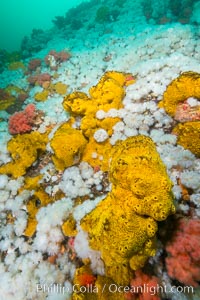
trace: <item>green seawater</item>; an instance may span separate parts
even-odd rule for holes
[[[23,36],[30,35],[33,29],[48,29],[53,26],[52,20],[55,16],[64,15],[71,7],[75,7],[83,1],[79,0],[0,0],[0,49],[4,49],[8,51],[14,51],[19,50]]]

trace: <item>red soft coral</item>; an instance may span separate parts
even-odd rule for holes
[[[28,67],[29,71],[34,71],[39,67],[40,67],[42,62],[41,59],[33,59],[29,61]]]
[[[68,60],[71,56],[71,54],[70,53],[66,51],[62,51],[58,52],[54,50],[52,50],[46,55],[45,60],[45,64],[49,66],[51,70],[57,70],[58,65],[63,62]]]
[[[40,74],[28,77],[27,79],[30,84],[33,85],[37,84],[41,86],[44,86],[42,85],[46,82],[50,82],[51,80],[51,75],[47,73],[42,73]]]
[[[64,51],[61,51],[57,53],[57,58],[58,56],[57,61],[59,62],[63,62],[68,60],[71,56],[72,55],[68,52]]]
[[[130,300],[137,300],[135,299],[144,300],[158,300],[161,298],[156,294],[160,291],[158,291],[159,286],[158,284],[159,282],[157,277],[148,275],[144,273],[140,270],[136,270],[138,271],[135,271],[135,279],[134,277],[131,281],[131,291],[125,294],[125,299]]]
[[[35,105],[33,104],[28,104],[24,111],[17,112],[12,115],[9,119],[9,131],[12,135],[24,133],[29,132],[33,129],[32,128],[34,122],[35,112]]]
[[[179,220],[179,221],[177,230],[174,235],[171,241],[167,242],[166,251],[168,252],[168,256],[166,259],[166,266],[170,277],[177,280],[186,285],[192,285],[193,287],[197,287],[200,280],[200,219],[188,219],[183,218]]]

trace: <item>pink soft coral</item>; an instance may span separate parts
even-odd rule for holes
[[[35,105],[33,104],[28,104],[24,111],[17,112],[12,115],[9,119],[9,131],[12,135],[24,133],[29,132],[32,130],[33,122],[34,124],[35,110]]]
[[[177,280],[186,285],[191,285],[197,287],[200,280],[200,219],[188,219],[183,218],[179,220],[179,221],[177,230],[174,235],[171,241],[169,241],[166,247],[166,251],[168,252],[168,256],[166,259],[166,266],[170,277]]]
[[[159,300],[160,298],[157,294],[159,285],[158,284],[159,282],[157,277],[148,275],[144,273],[140,270],[136,270],[138,271],[135,271],[135,279],[134,277],[131,281],[131,291],[125,294],[125,299],[130,300],[137,300],[135,299],[144,300]]]

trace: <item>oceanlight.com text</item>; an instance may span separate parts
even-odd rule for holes
[[[167,294],[172,293],[184,293],[188,294],[190,293],[194,293],[193,287],[191,286],[172,286],[160,285],[150,286],[147,284],[146,284],[139,286],[122,286],[114,284],[110,284],[108,288],[109,292],[114,293],[118,292],[119,293],[129,292],[137,294],[147,294],[154,295],[163,293]]]

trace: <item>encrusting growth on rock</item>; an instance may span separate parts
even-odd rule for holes
[[[118,142],[113,148],[111,155],[110,172],[110,180],[112,183],[112,189],[105,199],[100,202],[94,210],[83,218],[81,222],[81,226],[89,235],[89,243],[92,249],[101,251],[101,256],[105,264],[106,275],[119,284],[128,284],[130,278],[131,270],[135,270],[142,267],[145,263],[149,256],[153,256],[156,250],[155,239],[155,234],[157,230],[157,221],[165,220],[167,216],[175,212],[175,208],[173,204],[173,198],[171,190],[172,186],[171,182],[168,177],[164,166],[151,139],[145,136],[130,137],[127,140]]]
[[[112,147],[108,139],[102,142],[99,142],[94,139],[94,134],[100,129],[104,129],[109,139],[113,132],[113,126],[120,121],[119,117],[100,119],[96,117],[96,113],[100,110],[107,112],[111,109],[119,109],[123,107],[122,99],[125,97],[125,91],[124,87],[134,82],[134,78],[129,74],[111,71],[105,73],[97,84],[97,85],[90,88],[89,92],[89,96],[82,92],[74,92],[66,96],[63,101],[63,106],[65,110],[71,114],[74,118],[81,117],[80,130],[77,130],[77,135],[81,133],[88,141],[85,149],[83,152],[82,160],[87,162],[94,167],[97,165],[104,171],[108,171],[108,164],[109,154]],[[93,158],[93,153],[98,153],[97,157]]]
[[[79,162],[81,158],[82,154],[87,142],[83,135],[82,136],[81,131],[71,128],[69,124],[65,123],[65,124],[61,125],[56,132],[53,137],[50,143],[53,150],[54,150],[54,154],[52,157],[54,163],[57,170],[64,170],[64,169],[73,165]]]
[[[192,107],[185,101],[192,98],[197,104],[200,97],[200,74],[192,71],[187,71],[189,72],[184,72],[177,78],[172,81],[168,86],[164,94],[163,99],[159,104],[159,106],[164,108],[169,115],[175,118],[175,120],[182,122],[175,126],[172,132],[178,136],[177,141],[178,144],[189,150],[197,156],[200,157],[200,136],[199,105]]]
[[[4,165],[0,166],[0,174],[4,174],[11,175],[15,178],[22,176],[26,173],[26,169],[28,169],[36,160],[39,154],[46,151],[46,145],[48,141],[48,137],[47,133],[43,134],[38,132],[34,131],[33,132],[15,136],[9,141],[7,145],[7,150],[11,153],[12,161]]]
[[[198,157],[200,157],[200,121],[194,122],[190,121],[192,122],[179,123],[173,130],[173,133],[177,135],[178,136],[177,143],[185,148],[189,150],[193,153]]]
[[[165,92],[164,91],[163,99],[159,104],[159,106],[164,108],[169,115],[173,117],[175,115],[178,104],[179,104],[184,101],[190,97],[193,97],[199,99],[200,97],[200,74],[195,72],[189,71],[188,72],[184,72],[178,77],[171,82],[168,86]]]

